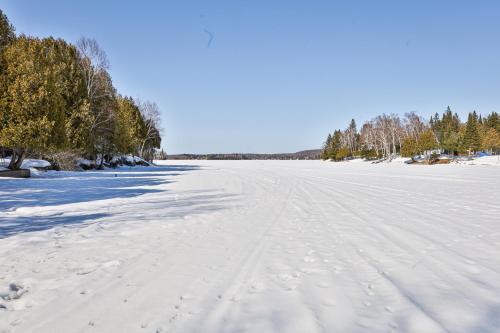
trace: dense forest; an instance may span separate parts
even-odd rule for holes
[[[10,169],[19,169],[26,156],[39,156],[55,162],[82,157],[95,161],[97,166],[101,167],[115,156],[126,154],[133,154],[148,160],[152,159],[161,142],[159,109],[155,103],[135,100],[130,97],[120,95],[113,86],[109,71],[109,62],[105,53],[94,39],[82,38],[74,45],[62,39],[50,38],[40,38],[15,34],[15,30],[4,13],[0,10],[0,148],[11,155]]]
[[[500,152],[500,122],[499,113],[493,112],[485,117],[473,112],[469,113],[467,121],[463,124],[457,114],[448,107],[441,116],[437,113],[427,121],[422,118],[414,112],[406,113],[402,119],[396,114],[380,115],[369,121],[364,123],[358,132],[354,118],[345,130],[335,130],[333,134],[329,134],[324,144],[320,158],[338,161],[354,157],[361,157],[367,159],[389,159],[395,156],[412,157],[436,150],[453,156],[462,155],[470,155],[482,151],[494,154]]]

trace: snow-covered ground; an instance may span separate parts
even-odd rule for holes
[[[461,162],[460,163],[472,165],[489,165],[500,166],[500,155],[496,155],[494,156],[489,156],[477,157],[469,161],[465,161]]]
[[[361,332],[500,332],[500,168],[496,166],[462,165],[409,166],[402,163],[334,163],[315,161],[166,161],[164,166],[153,168],[140,167],[96,172],[62,173],[50,172],[33,179],[0,179],[0,332]]]

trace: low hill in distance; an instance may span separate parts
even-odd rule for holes
[[[321,150],[319,149],[314,149],[312,150],[306,150],[293,153],[260,154],[256,153],[245,153],[213,154],[184,154],[168,155],[166,159],[173,160],[293,160],[297,159],[304,160],[319,159]]]

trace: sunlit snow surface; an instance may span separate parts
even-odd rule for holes
[[[375,164],[360,162],[335,163],[316,161],[167,161],[158,168],[126,168],[100,172],[46,173],[30,179],[0,179],[0,332],[391,332],[500,332],[500,167],[492,165],[458,165],[410,166],[400,162]]]

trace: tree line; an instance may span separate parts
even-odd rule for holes
[[[114,156],[121,154],[134,154],[150,161],[161,144],[160,115],[158,106],[154,102],[141,101],[119,94],[114,87],[109,71],[109,62],[105,53],[94,39],[82,38],[74,45],[60,38],[40,38],[23,35],[16,36],[14,28],[4,13],[0,9],[0,146],[12,153],[9,169],[19,169],[25,157],[31,155],[50,157],[65,152],[96,161],[100,167]]]
[[[262,154],[254,153],[236,153],[202,154],[179,154],[169,155],[167,159],[176,160],[300,160],[319,159],[319,155],[320,150],[306,150],[293,153],[267,153]],[[158,159],[161,159],[161,154],[159,154]]]
[[[494,112],[484,117],[474,112],[469,113],[466,122],[461,122],[459,116],[448,107],[441,116],[437,113],[428,120],[425,120],[414,112],[406,113],[403,118],[396,114],[382,114],[364,123],[358,132],[356,123],[353,118],[346,130],[335,130],[333,134],[329,134],[322,148],[321,158],[339,161],[355,156],[367,159],[389,159],[395,156],[412,157],[423,154],[428,151],[437,150],[454,156],[461,155],[469,155],[482,151],[499,154],[500,150],[500,118],[498,113]]]

